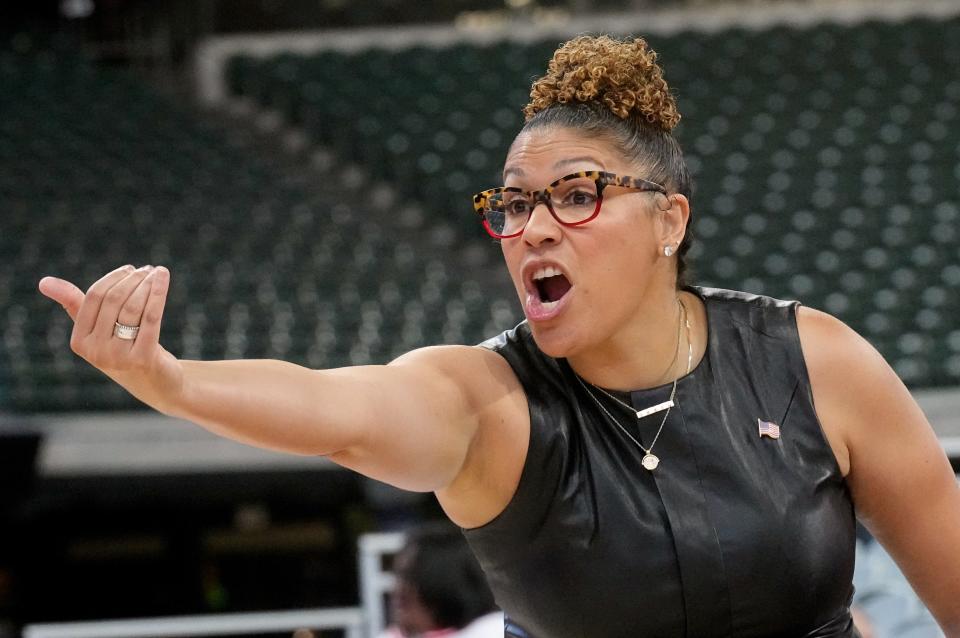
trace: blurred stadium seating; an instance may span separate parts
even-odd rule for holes
[[[89,284],[98,273],[125,261],[170,264],[175,280],[164,329],[167,347],[185,357],[280,357],[317,367],[385,360],[410,348],[429,343],[474,342],[510,325],[519,314],[491,246],[470,211],[469,193],[497,183],[498,167],[518,126],[530,79],[540,73],[557,40],[383,50],[232,58],[226,71],[230,91],[282,116],[343,164],[361,165],[367,178],[353,189],[343,186],[336,171],[324,176],[260,152],[245,136],[145,88],[130,77],[57,56],[4,55],[0,67],[3,104],[0,189],[9,221],[0,248],[13,267],[0,274],[4,310],[0,402],[22,411],[127,407],[135,403],[64,349],[69,321],[34,292],[35,274],[59,273]],[[960,298],[951,292],[960,282],[960,138],[958,132],[960,20],[915,18],[905,23],[822,24],[814,28],[739,29],[652,37],[685,116],[679,132],[696,179],[694,281],[793,298],[836,314],[867,336],[912,387],[955,386],[960,380]],[[388,183],[393,203],[378,211],[364,199],[371,184]],[[477,269],[464,277],[461,255],[470,254]]]
[[[960,337],[954,321],[960,300],[949,291],[960,282],[957,248],[960,229],[960,140],[957,131],[960,74],[952,61],[960,59],[960,20],[915,19],[903,24],[869,22],[855,26],[821,25],[809,29],[726,30],[709,35],[689,32],[652,39],[685,116],[679,132],[696,179],[694,256],[697,282],[794,298],[836,314],[867,336],[887,356],[906,383],[915,386],[955,385],[960,379]],[[342,156],[370,167],[407,197],[418,199],[438,216],[462,209],[472,191],[495,184],[505,150],[519,126],[529,80],[541,73],[557,40],[522,44],[506,42],[480,46],[460,45],[442,49],[370,50],[351,55],[328,51],[309,56],[233,57],[226,72],[231,91],[276,111]],[[478,241],[474,221],[466,214],[459,216],[460,242]]]
[[[9,267],[0,272],[0,331],[0,408],[22,412],[124,408],[138,403],[66,349],[71,323],[64,313],[35,292],[36,279],[52,273],[86,285],[121,263],[163,263],[172,269],[174,281],[165,318],[163,344],[177,355],[189,358],[279,357],[316,367],[385,361],[416,346],[438,342],[470,342],[512,321],[514,314],[501,294],[488,299],[478,281],[487,277],[482,269],[465,278],[447,271],[466,254],[445,244],[444,222],[427,234],[402,228],[397,213],[405,208],[371,204],[365,178],[345,187],[339,171],[324,174],[292,161],[277,149],[260,146],[245,130],[201,117],[127,75],[49,53],[26,55],[4,54],[0,60],[0,93],[6,96],[0,108],[0,197],[5,215],[0,251]],[[474,265],[484,266],[487,250],[474,251]],[[494,276],[493,289],[502,291],[506,279]]]

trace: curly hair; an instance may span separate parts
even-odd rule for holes
[[[599,102],[620,118],[638,117],[654,128],[669,132],[679,123],[681,117],[660,67],[656,62],[657,55],[642,38],[621,41],[605,36],[594,37],[580,36],[563,44],[554,54],[549,64],[547,74],[535,81],[530,91],[530,101],[524,109],[527,122],[538,112],[557,104],[567,104],[573,102]]]
[[[594,139],[605,139],[628,160],[644,172],[642,176],[690,199],[694,188],[680,145],[671,132],[681,119],[675,101],[656,62],[656,54],[643,39],[618,40],[605,36],[581,36],[560,45],[549,64],[547,74],[533,82],[530,94],[530,101],[524,110],[526,121],[521,132],[553,126],[574,129]],[[677,252],[677,288],[686,287],[689,274],[687,255],[692,243],[692,216]]]

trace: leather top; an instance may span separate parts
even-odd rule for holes
[[[652,473],[640,466],[643,452],[620,431],[587,395],[566,361],[548,357],[538,350],[526,322],[482,344],[506,357],[527,394],[531,426],[529,450],[517,490],[504,511],[487,525],[463,531],[484,570],[498,602],[509,618],[510,636],[527,634],[540,638],[645,636],[698,638],[780,636],[828,638],[856,636],[850,615],[855,539],[855,519],[849,491],[816,416],[796,324],[796,303],[720,289],[688,288],[705,302],[708,319],[708,346],[702,362],[678,382],[676,401],[653,451],[661,462]],[[597,392],[606,409],[648,448],[664,412],[642,418]],[[666,401],[673,384],[615,395],[638,409]],[[781,438],[760,437],[758,419],[779,425]]]

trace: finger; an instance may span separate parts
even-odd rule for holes
[[[100,312],[93,331],[94,336],[104,339],[108,339],[112,337],[116,321],[124,304],[139,284],[150,273],[149,266],[140,268],[129,274],[110,288],[104,296]]]
[[[70,282],[56,277],[48,276],[41,279],[38,286],[39,291],[44,295],[61,305],[65,310],[72,320],[75,320],[84,299],[84,293],[76,286]]]
[[[126,265],[109,273],[96,282],[88,289],[75,321],[74,334],[74,339],[81,339],[91,333],[94,329],[105,294],[112,286],[134,270],[133,266]]]
[[[151,284],[150,291],[141,317],[140,330],[134,343],[131,353],[136,355],[158,344],[162,317],[169,287],[170,273],[165,267],[157,267],[147,277]]]
[[[151,285],[151,281],[147,278],[149,270],[141,280],[135,289],[127,298],[120,310],[119,315],[116,321],[122,324],[132,326],[138,326],[141,322],[141,318],[148,298]]]

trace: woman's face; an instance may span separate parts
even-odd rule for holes
[[[392,622],[400,629],[404,636],[418,636],[422,634],[439,628],[429,609],[424,605],[416,584],[403,575],[414,566],[416,548],[408,546],[396,555],[394,566],[396,574],[396,582],[390,598]]]
[[[668,213],[672,200],[660,194],[610,186],[605,188],[599,216],[580,226],[564,226],[552,217],[545,204],[536,205],[521,235],[501,241],[505,261],[533,334],[541,350],[553,357],[572,357],[589,348],[602,347],[635,324],[651,290],[675,287],[675,260],[663,257],[663,245],[670,242],[675,248],[683,233],[676,234],[677,215]],[[603,140],[591,139],[574,130],[550,126],[520,133],[508,153],[504,170],[505,186],[538,191],[561,177],[580,171],[599,170],[639,178],[649,177]]]
[[[391,596],[391,610],[393,623],[400,629],[404,636],[418,636],[427,632],[440,629],[428,608],[423,604],[416,586],[412,583],[402,578],[398,578]]]

